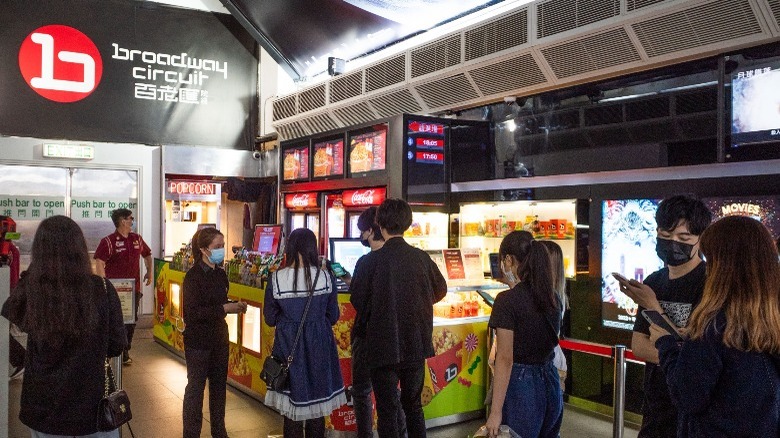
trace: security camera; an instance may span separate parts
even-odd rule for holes
[[[503,98],[504,102],[507,106],[511,106],[512,104],[516,103],[517,99],[515,96],[508,96]]]
[[[253,151],[252,156],[254,160],[260,160],[262,156],[262,153],[259,151]]]

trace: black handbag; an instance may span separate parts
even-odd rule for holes
[[[112,368],[106,358],[104,365],[105,369],[105,379],[104,396],[100,401],[98,406],[97,423],[99,431],[107,431],[114,430],[127,423],[128,428],[132,437],[135,437],[130,427],[129,422],[132,418],[132,413],[130,407],[130,401],[126,392],[122,389],[117,390]]]
[[[99,431],[109,431],[114,430],[126,423],[132,437],[135,438],[129,423],[132,418],[132,413],[130,409],[130,401],[126,392],[122,389],[117,389],[113,371],[110,365],[108,357],[104,359],[104,397],[99,401],[97,413],[97,427]],[[104,291],[107,294],[106,278],[102,278]]]
[[[321,269],[318,269],[309,291],[308,299],[292,348],[288,357],[286,358],[273,355],[269,356],[264,360],[263,367],[260,373],[260,377],[265,383],[268,390],[279,392],[289,387],[289,368],[293,359],[293,354],[297,346],[311,302]]]

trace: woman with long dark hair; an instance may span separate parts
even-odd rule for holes
[[[776,245],[767,229],[759,221],[746,217],[735,216],[721,219],[708,227],[701,236],[700,248],[707,261],[705,285],[701,300],[693,312],[685,331],[689,338],[680,344],[662,328],[651,324],[651,339],[659,350],[660,365],[665,373],[671,397],[679,412],[677,437],[780,437],[780,380],[778,367],[780,360],[780,270]]]
[[[304,437],[311,438],[322,438],[325,434],[325,417],[346,402],[338,356],[332,327],[340,316],[333,276],[320,267],[316,237],[312,231],[302,228],[293,231],[287,240],[285,254],[286,267],[272,274],[267,286],[263,311],[266,322],[269,326],[276,327],[272,355],[279,357],[294,356],[289,371],[289,387],[279,392],[268,390],[265,400],[266,405],[276,408],[284,417],[284,438]],[[312,299],[303,324],[302,334],[293,352],[293,346],[309,299]]]
[[[188,382],[186,386],[183,402],[183,438],[198,438],[201,434],[203,397],[207,379],[209,383],[209,405],[211,436],[215,438],[227,438],[227,434],[225,425],[226,387],[229,356],[229,344],[228,329],[225,318],[228,313],[242,313],[246,311],[246,303],[228,301],[229,280],[222,266],[224,259],[224,235],[215,228],[205,228],[194,233],[191,246],[196,263],[185,275],[183,286],[183,317],[187,326],[184,332],[184,345]]]
[[[104,394],[105,358],[120,355],[127,343],[119,298],[111,283],[92,273],[88,251],[82,231],[74,221],[64,216],[54,216],[41,222],[34,236],[30,266],[2,308],[2,314],[28,334],[25,374],[22,386],[20,420],[29,427],[33,438],[80,437],[102,438],[119,437],[119,429],[102,433],[97,428],[98,405]]]
[[[564,257],[560,245],[553,241],[546,240],[541,242],[548,251],[550,257],[552,277],[553,281],[552,283],[561,307],[561,317],[563,318],[565,312],[568,308],[568,298],[566,294],[566,283]],[[567,374],[567,365],[566,358],[560,345],[556,345],[554,349],[554,358],[553,363],[558,371],[561,390],[565,391],[565,381]],[[560,329],[558,334],[560,338]]]
[[[541,242],[534,240],[531,234],[525,231],[513,231],[503,239],[499,248],[500,262],[507,284],[512,288],[500,293],[495,300],[489,324],[496,332],[496,359],[491,412],[487,422],[489,436],[494,437],[498,435],[500,425],[505,424],[522,437],[558,437],[562,419],[563,407],[558,374],[553,362],[553,351],[558,342],[561,318],[561,306],[554,290],[549,253]]]

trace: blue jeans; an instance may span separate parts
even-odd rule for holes
[[[541,365],[513,364],[509,383],[502,411],[503,423],[507,425],[522,437],[530,437],[555,438],[559,436],[563,413],[563,402],[557,370],[551,361]]]

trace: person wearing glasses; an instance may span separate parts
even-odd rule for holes
[[[133,232],[134,217],[132,211],[128,209],[121,208],[113,211],[111,217],[116,228],[115,232],[101,239],[95,252],[94,257],[96,264],[96,274],[109,279],[135,279],[135,312],[137,321],[138,308],[142,295],[141,291],[139,258],[143,258],[146,270],[143,280],[145,285],[151,284],[151,278],[153,274],[151,250],[140,235]],[[132,363],[129,353],[136,324],[125,324],[127,335],[127,345],[122,357],[124,366]]]

